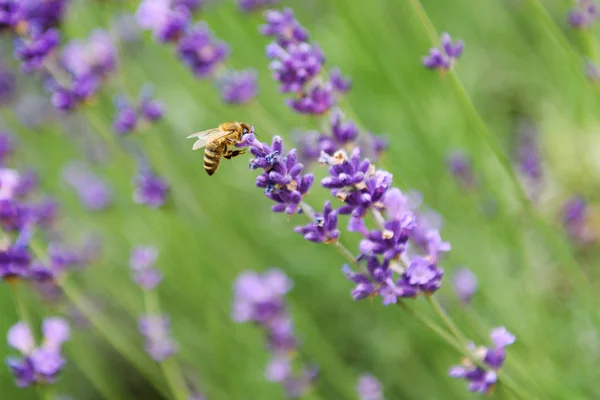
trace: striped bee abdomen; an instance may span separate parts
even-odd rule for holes
[[[225,149],[224,144],[214,142],[208,144],[205,150],[204,157],[204,169],[208,175],[213,175],[217,170]]]

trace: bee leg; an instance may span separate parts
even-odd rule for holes
[[[239,155],[241,155],[245,153],[246,151],[246,149],[241,149],[243,150],[229,150],[224,154],[224,158],[229,160]]]

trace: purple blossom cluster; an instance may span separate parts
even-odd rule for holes
[[[119,134],[127,134],[135,131],[141,123],[145,122],[149,124],[156,122],[162,118],[164,113],[164,107],[162,103],[153,98],[153,90],[151,86],[145,85],[142,89],[138,105],[134,107],[122,96],[117,97],[115,103],[117,112],[113,122],[113,129]]]
[[[268,45],[266,49],[266,56],[272,60],[269,67],[273,74],[273,78],[281,84],[280,91],[284,93],[294,93],[294,97],[287,100],[287,104],[295,111],[302,114],[322,115],[328,112],[337,103],[336,94],[346,93],[350,87],[350,83],[342,77],[338,69],[333,69],[330,77],[326,78],[322,72],[324,71],[325,57],[320,47],[315,44],[309,43],[309,35],[307,30],[298,23],[293,14],[292,10],[288,8],[282,11],[270,10],[265,13],[266,25],[262,26],[261,31],[263,35],[273,38],[274,42]]]
[[[463,379],[469,383],[468,388],[469,391],[487,394],[492,392],[498,380],[498,374],[504,363],[506,356],[506,347],[514,343],[517,338],[503,327],[493,328],[490,334],[490,338],[493,345],[490,347],[477,347],[472,342],[469,346],[472,356],[480,363],[476,364],[471,358],[465,358],[461,364],[450,368],[449,375],[454,378]]]
[[[138,324],[138,328],[145,340],[145,350],[156,362],[161,362],[172,356],[177,351],[177,345],[173,340],[170,333],[170,321],[168,317],[161,315],[146,315],[139,318]]]
[[[474,173],[471,159],[461,150],[454,150],[447,156],[447,166],[459,185],[466,189],[474,189],[479,185]]]
[[[572,240],[579,244],[585,245],[591,243],[597,239],[597,234],[592,230],[589,222],[590,214],[590,208],[586,200],[580,196],[573,196],[567,200],[563,206],[561,218],[563,226]]]
[[[261,274],[254,272],[245,272],[239,275],[234,284],[234,296],[232,317],[235,322],[252,322],[263,329],[268,342],[268,347],[271,353],[271,360],[266,368],[265,375],[268,380],[282,384],[289,398],[300,398],[310,388],[317,377],[317,370],[313,367],[303,367],[300,373],[293,367],[294,355],[300,345],[293,331],[293,324],[290,316],[286,309],[285,295],[291,290],[293,283],[280,269],[271,269]]]
[[[63,168],[62,175],[65,182],[74,189],[82,204],[90,211],[97,211],[107,209],[112,203],[112,193],[107,183],[102,179],[91,171],[82,163],[74,161],[69,163]]]
[[[241,104],[249,102],[257,95],[257,76],[255,70],[233,71],[223,71],[222,65],[229,56],[230,50],[226,43],[215,38],[207,23],[203,22],[193,23],[191,14],[204,2],[198,1],[143,0],[138,7],[136,14],[136,19],[139,26],[152,31],[155,39],[160,42],[170,42],[176,46],[178,56],[196,77],[203,79],[207,78],[214,79],[220,91],[223,101],[229,104]]]
[[[95,29],[86,40],[76,40],[69,43],[62,49],[58,63],[49,70],[46,79],[46,86],[51,94],[51,102],[56,109],[65,112],[73,111],[79,106],[92,98],[96,94],[110,74],[115,71],[117,53],[109,33],[103,30]]]
[[[165,179],[156,175],[150,169],[145,169],[139,172],[134,180],[134,184],[133,201],[138,204],[143,204],[153,208],[157,208],[162,207],[165,203],[171,187]]]
[[[64,366],[65,361],[61,354],[62,344],[69,339],[70,332],[68,324],[64,319],[56,317],[45,318],[42,325],[43,337],[43,343],[37,347],[30,328],[25,322],[19,322],[10,328],[7,335],[8,344],[13,348],[21,353],[21,357],[7,357],[6,362],[14,377],[18,387],[26,387],[35,384],[44,384],[53,383]]]
[[[464,44],[462,40],[453,41],[448,33],[443,33],[440,38],[441,44],[441,48],[431,48],[429,54],[423,57],[422,61],[424,66],[429,69],[436,69],[442,71],[446,71],[451,69],[462,54],[464,46]]]
[[[58,26],[66,10],[67,0],[48,0],[41,2],[34,0],[2,0],[0,3],[0,10],[3,10],[0,14],[0,31],[10,29],[17,33],[23,33],[32,28],[41,31],[45,31],[51,28]]]
[[[147,246],[137,246],[132,249],[129,263],[132,273],[132,278],[139,286],[145,290],[151,290],[157,287],[162,280],[163,277],[161,272],[154,268],[154,264],[158,256],[158,252],[155,248]]]
[[[283,140],[278,136],[274,137],[270,146],[257,140],[253,132],[244,137],[243,141],[236,146],[249,148],[254,157],[250,162],[250,169],[262,169],[263,173],[257,177],[256,185],[264,189],[265,195],[276,203],[271,209],[275,212],[285,212],[289,214],[295,214],[301,207],[302,199],[308,192],[314,181],[314,174],[303,174],[303,165],[298,162],[295,148],[286,153],[283,150]]]
[[[356,388],[359,400],[384,400],[381,384],[377,378],[369,374],[365,374],[360,377]]]
[[[467,304],[471,302],[472,298],[477,290],[478,283],[476,275],[469,269],[465,267],[455,270],[452,277],[453,288],[458,298],[463,304]]]
[[[49,281],[53,278],[53,273],[49,270],[32,259],[31,253],[26,243],[21,243],[18,241],[0,252],[0,278],[5,281],[10,282],[17,280],[26,280],[41,283]]]
[[[577,0],[575,7],[571,11],[568,16],[568,21],[570,25],[574,28],[582,29],[589,28],[598,18],[598,6],[594,0]]]

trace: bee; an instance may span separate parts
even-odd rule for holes
[[[210,129],[192,134],[187,138],[198,138],[191,149],[196,150],[206,147],[204,157],[204,169],[209,176],[214,174],[218,168],[222,157],[228,160],[245,153],[247,149],[229,149],[230,146],[240,142],[245,134],[252,132],[252,128],[248,123],[231,122],[221,123],[218,128]]]

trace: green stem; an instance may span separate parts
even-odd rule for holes
[[[35,338],[35,334],[36,330],[32,324],[32,320],[27,308],[23,294],[24,292],[24,282],[18,281],[18,280],[9,284],[12,292],[19,319],[28,326]]]
[[[187,400],[189,396],[186,383],[179,366],[176,360],[172,356],[159,363],[159,365],[175,400]],[[159,299],[155,292],[151,290],[144,290],[144,300],[147,315],[156,316],[161,314]]]
[[[440,318],[446,326],[460,342],[464,345],[469,342],[468,341],[465,336],[462,332],[457,326],[454,322],[443,309],[435,297],[431,296],[426,296],[426,300],[431,306],[434,311]]]

